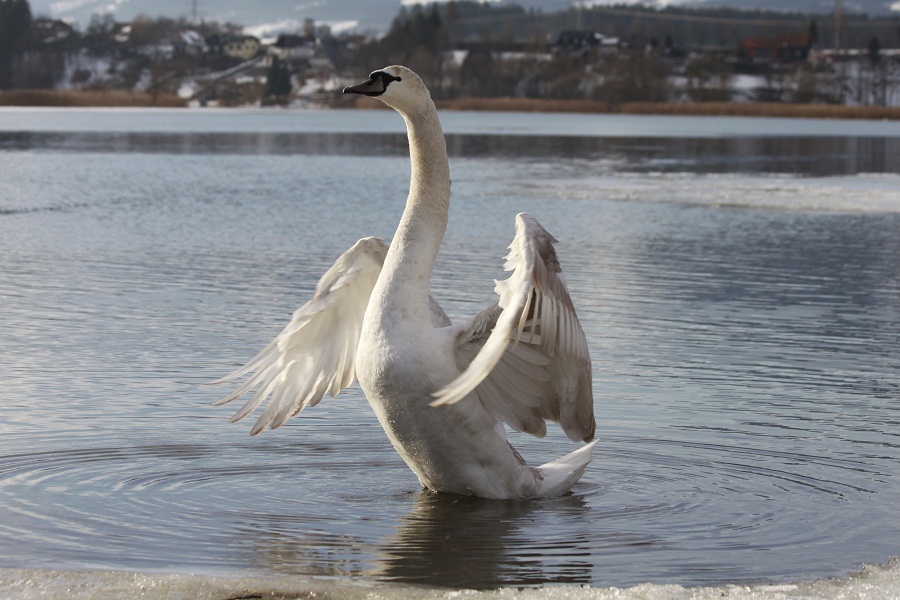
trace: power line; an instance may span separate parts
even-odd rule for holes
[[[199,23],[199,10],[198,6],[199,4],[199,0],[189,0],[190,6],[190,22],[194,24]]]

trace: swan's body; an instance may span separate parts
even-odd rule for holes
[[[393,66],[373,73],[367,82],[344,90],[377,97],[398,111],[407,123],[412,167],[410,191],[405,210],[389,248],[377,238],[364,238],[343,254],[320,281],[313,299],[296,312],[290,324],[263,352],[224,381],[255,373],[222,403],[259,388],[232,420],[243,418],[271,395],[271,400],[251,432],[256,434],[267,426],[275,428],[292,415],[358,380],[391,442],[422,483],[432,490],[492,498],[528,498],[563,494],[578,480],[590,459],[592,443],[559,460],[537,468],[529,467],[507,440],[503,422],[520,431],[545,435],[545,419],[558,421],[571,439],[589,441],[595,432],[590,363],[585,338],[566,289],[552,245],[553,239],[530,215],[517,215],[516,232],[506,266],[514,274],[496,287],[501,299],[464,326],[453,326],[429,293],[432,270],[448,220],[450,181],[445,141],[434,105],[422,81],[408,68]]]

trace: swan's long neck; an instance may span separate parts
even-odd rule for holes
[[[411,179],[409,196],[398,228],[392,240],[383,271],[388,277],[384,277],[387,308],[400,309],[403,318],[429,322],[430,318],[428,298],[432,271],[448,220],[450,189],[449,167],[444,136],[434,105],[429,100],[429,110],[403,115],[407,125],[411,160]]]
[[[404,215],[424,209],[432,210],[443,218],[442,233],[446,223],[449,206],[450,182],[448,159],[444,135],[436,111],[432,103],[429,111],[413,116],[403,115],[407,125],[411,162],[411,177],[410,192]]]

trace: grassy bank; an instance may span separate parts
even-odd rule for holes
[[[893,120],[900,120],[900,107],[877,107],[811,104],[714,102],[660,103],[632,103],[614,104],[591,100],[559,100],[516,98],[460,98],[435,101],[440,110],[518,112],[600,113],[607,114],[714,116],[782,117],[803,118]],[[350,105],[359,108],[383,108],[381,104],[362,98],[354,98]]]
[[[178,96],[167,94],[160,94],[154,95],[144,92],[110,91],[14,90],[0,92],[0,106],[80,107],[186,107],[186,101]]]

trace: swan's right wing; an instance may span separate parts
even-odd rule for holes
[[[308,406],[317,404],[326,392],[333,396],[353,382],[355,378],[354,362],[366,309],[373,289],[381,270],[388,247],[381,239],[370,237],[361,239],[341,256],[319,281],[312,299],[295,312],[289,324],[251,361],[216,383],[230,382],[251,374],[236,390],[214,404],[226,404],[252,391],[257,390],[230,421],[235,422],[245,417],[271,396],[270,401],[252,428],[251,435],[255,435],[268,426],[274,429]]]

